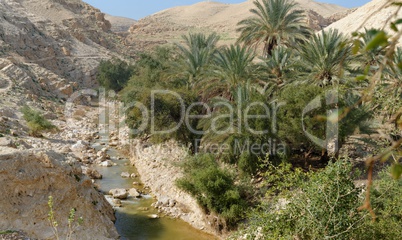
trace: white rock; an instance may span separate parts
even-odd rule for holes
[[[81,140],[77,141],[77,143],[73,144],[71,148],[72,151],[77,152],[81,152],[87,149],[88,148],[88,144],[84,141]]]
[[[101,157],[106,156],[106,153],[103,151],[99,151],[96,153],[97,157]]]
[[[114,165],[112,161],[108,160],[104,161],[99,164],[99,166],[106,167],[110,167]]]
[[[136,197],[137,198],[141,196],[141,195],[135,188],[131,188],[130,190],[129,188],[128,194],[133,197]]]
[[[76,135],[74,133],[70,132],[66,134],[66,138],[71,139],[76,138]]]
[[[130,177],[130,173],[126,172],[122,172],[121,175],[122,178],[129,178]]]

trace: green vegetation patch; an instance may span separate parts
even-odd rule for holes
[[[24,119],[27,121],[27,124],[30,131],[30,135],[40,137],[41,135],[42,137],[41,132],[55,130],[58,128],[54,125],[43,116],[40,112],[33,109],[26,105],[26,106],[22,107],[20,110],[23,114]]]

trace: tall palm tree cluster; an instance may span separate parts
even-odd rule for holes
[[[200,138],[202,145],[242,142],[264,143],[270,139],[281,140],[287,147],[287,155],[302,151],[305,157],[310,157],[312,152],[320,152],[322,156],[326,156],[325,146],[318,147],[304,135],[302,125],[302,120],[306,122],[312,132],[324,138],[326,114],[327,109],[323,108],[309,116],[302,116],[303,108],[311,101],[311,97],[325,94],[326,90],[336,87],[339,94],[339,104],[330,107],[338,109],[338,114],[350,106],[356,107],[356,114],[343,114],[339,124],[339,147],[343,143],[347,136],[354,133],[356,129],[366,129],[368,119],[372,117],[372,105],[362,102],[356,103],[359,97],[358,90],[369,83],[360,77],[375,72],[384,57],[385,49],[379,48],[369,50],[365,48],[376,35],[376,30],[367,30],[358,41],[360,46],[356,52],[353,47],[356,42],[336,30],[330,29],[314,33],[306,25],[306,17],[294,2],[289,0],[254,0],[255,9],[251,9],[252,16],[239,22],[237,31],[241,34],[236,43],[229,46],[219,46],[219,36],[215,33],[207,35],[200,33],[191,33],[183,38],[183,42],[172,48],[160,48],[153,53],[144,54],[136,67],[135,73],[122,94],[126,101],[140,100],[149,94],[150,89],[170,89],[186,96],[189,101],[196,100],[208,105],[209,109],[204,106],[193,108],[194,113],[209,115],[196,120],[192,119],[192,134],[183,129],[174,135],[167,135],[162,139],[174,138],[189,141]],[[175,104],[171,99],[160,99],[158,111],[163,112],[159,124],[168,126],[179,120],[179,104]],[[395,63],[384,73],[385,84],[400,86],[400,70],[398,66],[402,49],[395,53]],[[286,107],[273,110],[267,114],[266,108],[257,104],[250,107],[250,103],[261,102],[268,106],[281,101],[287,101]],[[243,124],[245,112],[266,115],[271,119],[248,119],[248,125]],[[395,109],[391,100],[378,95],[379,104],[386,108]],[[231,148],[223,159],[231,158],[230,162],[238,162],[242,154],[235,154]],[[130,117],[134,126],[138,126],[143,119],[137,113]],[[392,93],[393,99],[399,99],[401,92],[397,90]],[[273,120],[277,123],[279,130],[272,127]],[[253,132],[265,130],[265,134],[254,134]],[[193,152],[201,150],[193,146]],[[146,89],[137,90],[147,84]],[[265,152],[253,160],[264,156]],[[192,102],[186,102],[186,108]]]

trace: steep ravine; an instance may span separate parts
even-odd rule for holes
[[[95,167],[104,177],[100,180],[96,180],[102,191],[108,193],[110,189],[118,188],[128,190],[133,189],[142,194],[140,198],[128,196],[128,201],[122,200],[123,208],[116,208],[116,226],[123,239],[143,239],[158,240],[171,239],[196,240],[217,239],[218,237],[206,233],[214,233],[207,222],[204,213],[195,200],[190,195],[179,190],[175,185],[175,180],[181,176],[181,171],[170,163],[182,160],[187,155],[185,151],[172,143],[167,143],[170,149],[163,149],[159,147],[144,149],[138,140],[130,139],[127,126],[116,130],[117,123],[113,121],[119,117],[114,108],[116,103],[100,101],[99,119],[104,117],[104,121],[100,121],[99,128],[99,138],[92,147],[95,147],[96,151],[107,149],[107,157],[110,158],[111,167]],[[157,219],[152,219],[151,215],[158,215]],[[130,176],[123,178],[123,172]],[[163,155],[163,158],[157,157]]]

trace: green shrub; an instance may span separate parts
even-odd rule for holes
[[[188,192],[195,197],[200,205],[208,212],[213,212],[223,218],[229,228],[234,226],[242,217],[246,207],[246,202],[240,189],[234,182],[234,176],[226,170],[219,167],[212,155],[202,154],[204,155],[197,155],[188,159],[183,165],[185,176],[177,181],[177,185],[184,190]]]
[[[339,160],[335,163],[331,163],[323,170],[311,175],[309,180],[301,184],[300,189],[294,189],[291,199],[285,199],[281,196],[272,201],[265,202],[261,207],[253,212],[250,217],[250,226],[247,226],[249,235],[254,237],[257,232],[257,228],[265,237],[265,239],[324,239],[328,238],[339,239],[350,239],[353,234],[361,225],[364,214],[360,214],[357,210],[360,203],[358,198],[360,189],[355,188],[351,172],[351,163]],[[285,167],[283,172],[289,172]],[[286,184],[281,188],[288,188]],[[279,182],[280,178],[275,180]]]
[[[402,179],[394,180],[389,174],[390,170],[385,168],[379,175],[379,179],[374,181],[370,198],[372,207],[376,215],[375,221],[373,223],[371,216],[367,216],[363,225],[359,232],[356,233],[356,239],[382,239],[389,240],[400,239],[402,235]]]
[[[280,101],[286,103],[285,105],[280,107],[278,111],[278,134],[280,139],[285,141],[290,145],[291,149],[297,150],[302,148],[307,150],[314,149],[320,151],[321,149],[308,139],[304,133],[302,127],[302,116],[303,110],[308,104],[311,101],[322,94],[324,90],[320,87],[313,85],[290,85],[283,90],[280,94]],[[304,119],[304,123],[308,132],[319,138],[324,139],[325,137],[325,122],[315,117],[318,115],[325,116],[325,109],[319,108],[307,113]]]
[[[371,129],[369,121],[373,115],[368,103],[354,106],[358,101],[360,97],[350,91],[339,88],[336,91],[338,102],[333,104],[327,105],[326,101],[326,97],[327,90],[331,91],[331,88],[327,89],[312,85],[301,84],[297,85],[289,85],[280,93],[280,101],[287,103],[279,109],[278,116],[279,130],[278,132],[280,139],[284,139],[289,144],[291,149],[296,150],[304,149],[306,152],[319,154],[323,154],[323,149],[308,138],[302,126],[303,123],[307,132],[320,139],[326,139],[327,129],[327,125],[330,120],[327,115],[329,111],[336,113],[333,109],[338,109],[338,115],[334,115],[338,125],[338,151],[348,136],[353,135],[357,131],[361,133],[369,133]],[[303,111],[316,97],[320,97],[320,102],[321,106],[305,114],[303,119]],[[354,109],[346,114],[342,114],[353,105]],[[343,117],[338,121],[339,115]]]
[[[143,89],[142,92],[137,93],[135,101],[144,105],[149,111],[148,116],[152,116],[152,119],[143,116],[143,112],[138,107],[130,108],[127,112],[127,122],[129,127],[136,130],[140,128],[144,123],[146,127],[141,132],[137,132],[135,135],[140,136],[144,134],[151,135],[151,142],[159,143],[170,139],[174,139],[182,143],[193,143],[198,135],[191,131],[193,129],[197,129],[197,125],[198,119],[188,119],[188,123],[191,128],[187,126],[185,119],[185,113],[181,111],[183,110],[183,104],[186,110],[191,104],[198,101],[196,95],[192,92],[180,89],[174,91],[178,96],[173,95],[169,93],[155,93],[152,103],[152,89]],[[199,108],[194,107],[190,113],[191,115],[195,115],[199,114]],[[178,127],[175,131],[169,131],[175,128]]]
[[[244,175],[255,175],[258,169],[260,163],[259,159],[263,158],[267,155],[275,155],[281,151],[280,149],[281,141],[278,145],[277,152],[275,152],[272,142],[276,142],[276,137],[272,130],[272,123],[273,119],[269,119],[262,117],[249,118],[248,116],[267,116],[267,111],[265,107],[271,105],[266,100],[264,96],[249,89],[245,86],[241,86],[233,91],[234,98],[233,102],[229,100],[220,98],[215,98],[211,100],[211,106],[216,105],[212,114],[208,117],[204,118],[199,121],[199,126],[205,133],[202,138],[202,142],[205,152],[209,152],[208,145],[212,146],[217,145],[222,146],[222,152],[219,152],[219,158],[227,163],[238,164],[240,172]],[[224,104],[233,108],[225,107],[220,107]],[[237,108],[237,112],[232,110]]]
[[[365,195],[361,188],[355,186],[353,179],[351,163],[339,160],[335,163],[330,163],[324,170],[309,174],[310,178],[303,183],[296,181],[300,185],[300,189],[294,189],[289,199],[283,198],[290,196],[281,194],[272,201],[264,201],[259,208],[253,209],[249,216],[249,220],[244,229],[236,234],[242,236],[247,235],[247,239],[254,239],[258,236],[264,236],[260,239],[354,239],[360,240],[373,239],[400,239],[402,232],[401,226],[402,222],[402,179],[394,180],[389,174],[389,169],[383,170],[379,175],[379,179],[374,180],[370,198],[372,207],[376,215],[375,222],[367,211],[358,212],[358,208],[363,202]],[[269,183],[273,181],[279,183],[270,185],[275,189],[289,189],[286,183],[299,174],[290,173],[288,166],[278,166],[276,170],[277,174],[273,174],[264,181]],[[287,172],[290,178],[283,177]],[[273,176],[278,174],[280,177]]]
[[[308,179],[308,173],[305,173],[302,169],[298,168],[293,169],[292,164],[286,162],[282,162],[276,165],[269,161],[267,158],[263,167],[265,171],[262,175],[264,179],[263,184],[261,189],[266,197],[273,197],[278,195],[285,196],[292,195],[292,191],[297,189],[302,183]]]
[[[69,240],[73,239],[73,233],[74,235],[76,229],[82,224],[84,220],[82,216],[77,219],[75,219],[76,214],[76,210],[75,208],[71,208],[71,209],[68,216],[67,223],[67,232],[64,238],[63,239]],[[53,197],[49,195],[48,200],[48,208],[49,206],[48,220],[52,228],[53,233],[55,238],[58,240],[62,238],[62,234],[60,233],[58,228],[59,224],[55,217],[54,206]]]
[[[46,119],[44,117],[40,112],[32,109],[29,106],[25,105],[25,106],[20,109],[20,110],[23,114],[24,119],[27,121],[27,124],[30,131],[29,133],[30,135],[39,137],[41,136],[41,132],[53,130],[58,129]]]
[[[250,151],[245,151],[247,152],[244,152],[239,156],[238,165],[239,170],[243,173],[251,174],[255,173],[258,167],[258,158],[254,155],[249,152]]]
[[[322,171],[312,175],[310,180],[301,189],[302,193],[293,199],[289,207],[289,219],[294,227],[293,234],[298,236],[302,239],[321,239],[329,237],[340,239],[350,239],[351,234],[359,225],[359,221],[361,217],[357,211],[359,204],[358,197],[359,191],[355,186],[351,175],[352,163],[339,160],[335,163],[331,163]]]
[[[131,76],[133,72],[133,67],[123,61],[119,59],[113,59],[111,60],[101,61],[98,67],[97,79],[100,85],[100,86],[104,87],[108,90],[121,91]]]

